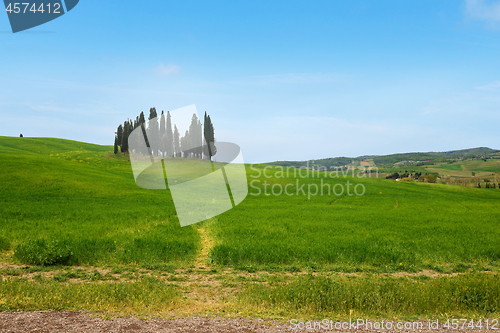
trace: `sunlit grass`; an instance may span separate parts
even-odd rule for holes
[[[148,314],[163,313],[173,308],[180,301],[180,294],[176,287],[163,281],[153,278],[144,278],[134,282],[122,283],[75,283],[67,284],[45,278],[38,281],[30,281],[20,278],[7,278],[0,282],[0,311],[22,310],[24,311],[45,310],[81,310],[115,312],[122,314]]]
[[[240,299],[248,304],[253,304],[257,309],[262,308],[270,309],[274,313],[282,313],[288,315],[333,315],[357,318],[364,316],[383,318],[392,318],[400,316],[422,316],[430,318],[449,316],[469,316],[490,317],[500,309],[500,278],[498,274],[494,275],[485,273],[450,277],[428,278],[422,279],[418,277],[412,278],[384,276],[345,277],[303,276],[292,279],[289,283],[273,282],[266,285],[259,283],[248,284]]]
[[[224,298],[214,308],[230,304],[235,312],[246,308],[252,315],[263,309],[274,307],[288,316],[300,312],[315,315],[330,313],[345,315],[355,312],[372,316],[429,315],[448,313],[490,314],[498,312],[498,270],[500,255],[500,191],[436,184],[408,183],[340,175],[336,178],[309,177],[281,176],[271,169],[264,175],[264,166],[248,167],[249,195],[241,204],[208,222],[180,228],[169,190],[147,190],[136,186],[127,154],[112,154],[112,147],[55,139],[15,138],[0,137],[0,261],[14,266],[3,269],[0,285],[0,310],[46,310],[81,309],[127,313],[156,313],[189,305],[189,299],[170,283],[191,283],[189,275],[217,276],[221,289],[243,291],[236,304]],[[308,187],[339,184],[345,187],[349,181],[351,185],[362,184],[365,192],[361,195],[307,195]],[[381,273],[417,273],[423,270],[445,274],[460,273],[464,276],[415,279],[388,277]],[[275,195],[277,189],[292,184],[292,195]],[[171,163],[192,165],[206,162],[177,160]],[[89,271],[67,270],[68,266],[81,265]],[[304,185],[305,194],[296,192],[296,181]],[[88,266],[109,267],[108,274]],[[181,170],[180,178],[192,178],[188,171]],[[345,273],[358,273],[360,277],[346,278]],[[194,266],[208,265],[203,274]],[[246,276],[266,270],[268,275]],[[16,264],[36,265],[20,269]],[[307,273],[317,273],[322,276],[300,276]],[[224,275],[230,270],[239,276]],[[213,247],[200,250],[206,243]],[[204,288],[198,280],[195,288]],[[486,270],[493,274],[476,274]],[[201,239],[210,234],[210,241]],[[265,194],[264,181],[269,184]],[[178,276],[177,269],[185,270]],[[207,290],[215,292],[210,284]]]
[[[500,191],[434,184],[395,182],[389,180],[352,177],[323,178],[323,173],[318,177],[301,178],[292,174],[288,177],[276,177],[278,168],[268,169],[267,178],[257,170],[248,168],[250,182],[254,181],[250,194],[245,201],[232,210],[218,217],[218,222],[214,225],[216,244],[211,253],[213,261],[225,265],[248,265],[293,264],[305,267],[312,265],[320,267],[331,265],[370,265],[386,271],[414,271],[432,264],[454,264],[462,262],[497,262],[500,258],[500,229],[497,224],[500,219]],[[362,184],[367,191],[362,195],[327,195],[326,187],[323,195],[306,195],[309,184],[321,187],[321,180],[332,188],[336,183],[345,187],[348,180],[351,184]],[[289,192],[294,195],[274,195],[272,188],[276,184],[283,186],[293,184]],[[305,185],[305,195],[296,191],[296,181]],[[269,184],[265,194],[264,181]],[[278,185],[274,193],[280,192]],[[352,194],[354,185],[350,185]]]
[[[24,263],[43,264],[44,258],[34,258],[42,252],[51,255],[40,243],[56,244],[51,254],[58,253],[57,247],[67,249],[71,254],[65,263],[74,264],[94,264],[114,262],[158,262],[175,261],[181,263],[191,261],[196,252],[199,240],[198,232],[192,227],[181,228],[177,219],[169,191],[146,190],[136,186],[129,161],[122,155],[108,154],[112,147],[101,146],[71,141],[54,139],[10,138],[0,137],[0,168],[4,171],[0,175],[0,205],[2,212],[0,216],[0,248],[13,248],[15,252],[14,259]]]

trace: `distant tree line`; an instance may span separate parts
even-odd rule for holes
[[[480,181],[477,182],[477,186],[475,187],[480,188],[493,189],[500,188],[500,185],[497,181],[496,183],[491,181],[490,179],[485,178],[483,184],[483,186]]]
[[[474,187],[486,189],[500,189],[500,181],[498,181],[496,174],[494,180],[485,177],[482,181],[474,177],[476,172],[472,172],[472,178],[466,178],[464,177],[460,178],[448,176],[440,176],[436,173],[426,173],[410,171],[405,170],[405,172],[397,172],[387,175],[386,179],[394,180],[409,181],[414,181],[430,183],[437,183],[455,185],[461,185],[467,187]]]
[[[424,182],[435,183],[437,179],[438,175],[436,174],[431,174],[427,173],[423,176],[421,172],[413,172],[415,171],[408,172],[406,169],[405,172],[400,174],[401,173],[396,172],[386,176],[386,179],[390,179],[394,180],[398,179],[407,180],[417,180],[421,182]]]
[[[117,154],[119,150],[123,153],[129,153],[129,135],[137,128],[141,126],[145,139],[148,150],[136,152],[136,153],[151,154],[155,156],[172,157],[177,157],[205,159],[211,159],[216,153],[214,127],[209,115],[205,111],[203,126],[196,114],[193,114],[189,128],[182,137],[176,125],[172,123],[171,115],[169,111],[165,114],[162,110],[158,124],[158,115],[155,107],[150,108],[148,120],[146,123],[144,112],[142,112],[133,121],[129,119],[119,125],[115,133],[114,144],[114,153]]]

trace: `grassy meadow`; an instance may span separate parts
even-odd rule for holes
[[[318,316],[323,314],[381,316],[442,316],[446,314],[492,316],[500,311],[500,281],[497,273],[500,261],[500,189],[484,189],[438,184],[390,181],[383,179],[319,172],[298,175],[291,169],[262,165],[247,166],[249,193],[246,199],[233,209],[207,221],[180,228],[169,190],[147,190],[136,186],[127,154],[112,154],[112,146],[102,146],[60,139],[0,137],[0,310],[82,309],[123,313],[164,314],[168,313],[292,317],[296,314]],[[499,172],[491,164],[460,167],[469,172],[475,168],[487,168],[486,172]],[[86,293],[100,301],[92,305]],[[458,166],[448,165],[453,172]]]
[[[360,178],[356,176],[330,178],[333,174],[315,173],[307,178],[294,178],[293,172],[288,177],[274,176],[281,171],[280,166],[267,169],[267,179],[260,170],[248,170],[249,179],[257,189],[252,187],[245,202],[220,217],[214,227],[217,243],[212,252],[213,262],[228,265],[291,265],[299,267],[311,266],[320,269],[347,271],[359,271],[363,269],[381,272],[400,270],[411,272],[422,268],[439,269],[443,266],[480,265],[498,261],[500,257],[500,208],[499,204],[500,192],[446,185],[387,181],[382,179]],[[343,195],[327,194],[328,184],[339,184],[335,190],[340,194],[343,185],[344,191]],[[287,184],[294,184],[288,188],[291,196],[285,194],[275,195]],[[306,195],[297,194],[296,179],[304,188]],[[353,190],[358,183],[358,194],[364,189],[363,195],[356,195]],[[347,182],[352,183],[350,196],[347,192]],[[311,185],[311,196],[307,196],[308,185]],[[263,185],[265,180],[268,184],[266,194]],[[325,192],[321,196],[322,180]],[[318,194],[314,196],[316,188],[314,184],[318,187]]]
[[[9,248],[15,251],[15,259],[27,264],[66,264],[99,264],[108,263],[189,261],[195,255],[199,241],[199,236],[194,228],[180,228],[175,220],[175,209],[168,191],[154,191],[141,189],[135,184],[130,164],[126,157],[109,153],[113,148],[55,139],[0,138],[1,189],[0,194],[0,235],[4,249]]]

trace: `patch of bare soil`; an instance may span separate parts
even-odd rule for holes
[[[270,333],[281,332],[322,332],[333,331],[328,329],[301,329],[288,323],[280,323],[268,320],[239,318],[235,319],[207,318],[201,317],[178,319],[160,319],[142,320],[138,318],[124,318],[104,319],[80,311],[74,312],[65,311],[61,312],[0,312],[0,333],[29,332],[60,332],[97,333],[104,332],[108,333],[137,332],[162,332],[166,333],[175,332],[184,332],[188,333],[199,332],[217,332],[224,333],[241,332],[245,333],[254,332]],[[430,329],[428,321],[420,321],[421,326],[410,329],[384,329],[383,332],[405,332],[434,333],[449,332],[450,330],[441,327],[437,329]],[[338,332],[380,332],[380,329],[368,329],[361,328],[357,329],[334,330]],[[480,333],[485,332],[498,332],[498,330],[474,329],[467,328],[452,331],[468,332],[472,331]],[[395,327],[397,322],[393,322]]]
[[[6,312],[0,313],[0,332],[74,332],[80,333],[85,332],[93,333],[108,332],[184,332],[225,332],[293,332],[287,329],[287,325],[274,322],[254,319],[228,319],[204,318],[199,317],[182,319],[165,319],[143,320],[136,318],[124,318],[104,319],[92,316],[84,312],[74,312],[65,311],[61,312]]]

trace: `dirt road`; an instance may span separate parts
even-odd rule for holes
[[[391,330],[387,329],[343,329],[339,330],[331,329],[299,329],[296,325],[294,330],[290,323],[283,324],[267,320],[255,319],[235,319],[203,318],[199,317],[182,319],[161,319],[143,320],[136,318],[123,318],[105,319],[80,311],[45,312],[0,312],[0,332],[45,332],[49,333],[56,332],[100,333],[143,332],[184,332],[188,333],[195,332],[219,332],[224,333],[241,332],[245,333],[254,332],[270,333],[279,332],[373,332],[397,332],[442,333],[473,331],[478,333],[487,332],[499,332],[499,330],[491,330],[477,328],[461,330],[442,329],[434,330],[429,328],[428,322],[422,322],[422,329],[405,329],[399,330],[395,328]]]

